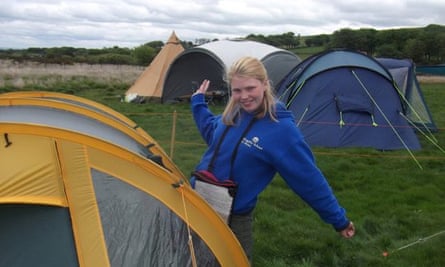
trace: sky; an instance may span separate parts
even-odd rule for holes
[[[0,11],[0,48],[23,49],[33,47],[60,47],[65,46],[83,48],[128,47],[133,48],[152,41],[167,41],[173,30],[180,40],[194,42],[198,39],[225,39],[245,37],[250,34],[272,35],[292,32],[296,35],[304,36],[322,34],[331,34],[337,30],[345,28],[353,29],[372,28],[377,30],[422,27],[432,24],[445,25],[445,0],[439,0],[265,0],[113,0],[2,0]]]

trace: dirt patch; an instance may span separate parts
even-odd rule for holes
[[[445,83],[445,76],[441,76],[427,75],[417,75],[417,78],[419,82],[424,83]]]

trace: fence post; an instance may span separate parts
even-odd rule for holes
[[[173,113],[172,126],[171,138],[170,147],[170,157],[173,161],[173,154],[174,150],[175,138],[176,127],[177,113],[175,109]]]

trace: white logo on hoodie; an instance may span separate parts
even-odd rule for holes
[[[259,150],[263,150],[262,145],[261,147],[259,143],[260,141],[259,137],[255,136],[254,138],[253,136],[251,140],[246,139],[248,138],[243,138],[242,143],[247,146],[249,147],[253,147],[252,146],[258,149]]]

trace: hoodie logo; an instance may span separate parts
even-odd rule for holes
[[[256,136],[255,136],[251,138],[251,140],[248,139],[244,137],[242,143],[247,146],[249,147],[253,147],[252,146],[259,150],[263,150],[262,146],[259,144],[260,140],[260,138]]]

